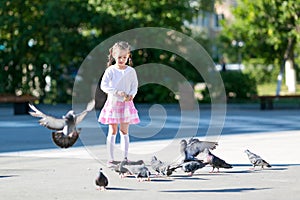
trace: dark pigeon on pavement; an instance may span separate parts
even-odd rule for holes
[[[218,171],[216,172],[219,172],[219,168],[223,168],[227,169],[232,168],[232,165],[231,165],[227,163],[222,159],[216,156],[209,151],[210,150],[206,148],[204,151],[204,152],[206,159],[207,163],[209,163],[213,168],[211,172],[209,173],[213,173],[215,168],[217,168]]]
[[[245,152],[247,155],[249,159],[249,160],[253,166],[253,170],[255,167],[256,166],[261,166],[261,168],[267,167],[270,168],[271,166],[270,164],[263,159],[258,155],[255,155],[257,154],[251,152],[247,149],[246,151],[245,149]]]
[[[176,166],[174,166],[168,165],[166,169],[166,175],[168,176],[172,175],[175,170],[176,172],[176,169],[182,167],[178,165]]]
[[[30,104],[29,105],[32,110],[28,113],[34,117],[42,118],[39,120],[39,124],[51,130],[55,130],[52,134],[52,138],[54,143],[58,146],[62,148],[67,148],[73,146],[77,140],[79,136],[80,132],[81,129],[77,129],[76,126],[84,119],[88,112],[92,110],[94,107],[95,103],[94,99],[87,104],[87,105],[86,109],[80,113],[78,114],[74,114],[76,113],[72,110],[68,111],[62,118],[57,118],[45,114],[36,108],[34,105]]]
[[[103,168],[100,168],[99,173],[95,180],[95,183],[97,187],[97,189],[102,190],[106,190],[106,186],[108,185],[108,181],[107,177],[103,174],[102,169]]]
[[[181,164],[181,167],[184,172],[188,172],[191,177],[195,172],[195,171],[204,167],[209,163],[203,163],[202,161],[198,160],[194,160],[192,161],[188,161]]]
[[[218,144],[217,142],[205,141],[200,141],[200,140],[195,138],[191,138],[189,141],[189,143],[187,143],[187,141],[183,139],[180,143],[180,151],[181,153],[184,157],[183,161],[185,162],[188,161],[197,160],[195,157],[197,156],[207,148],[212,150],[215,149]]]

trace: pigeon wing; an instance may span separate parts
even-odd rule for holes
[[[189,144],[191,145],[188,145],[186,150],[187,150],[188,155],[194,156],[194,157],[198,155],[200,153],[204,151],[204,149],[208,148],[209,149],[215,149],[218,144],[217,142],[203,141],[197,140],[199,141],[195,141],[191,143]]]
[[[62,130],[66,124],[65,119],[59,119],[45,114],[36,108],[34,105],[30,104],[29,103],[29,107],[34,111],[30,111],[29,113],[31,116],[41,118],[39,121],[39,124],[49,129],[54,130]]]
[[[95,100],[91,100],[93,101],[90,101],[87,105],[86,109],[80,113],[76,115],[76,124],[78,124],[84,119],[88,112],[89,112],[94,108],[95,104]]]

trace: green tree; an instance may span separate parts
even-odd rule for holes
[[[239,0],[236,7],[232,10],[235,18],[232,23],[223,23],[224,29],[220,38],[223,45],[223,49],[227,51],[227,53],[236,55],[231,45],[232,40],[239,40],[244,42],[244,48],[242,48],[243,58],[244,60],[255,59],[263,60],[266,64],[273,64],[280,67],[282,72],[285,63],[289,62],[293,68],[294,64],[294,57],[297,46],[299,44],[300,34],[300,0],[291,1],[285,0],[286,1],[278,0]]]
[[[82,34],[81,30],[87,28],[91,17],[88,11],[88,1],[77,0],[69,1],[51,1],[43,2],[36,0],[33,1],[25,0],[0,1],[0,28],[0,44],[4,45],[5,49],[1,53],[0,61],[2,66],[1,71],[3,78],[1,82],[1,87],[4,93],[15,93],[18,95],[31,93],[38,95],[42,98],[48,96],[49,101],[66,101],[71,94],[72,85],[68,79],[72,79],[70,75],[73,67],[80,64],[84,56],[90,47],[87,46],[87,38]]]
[[[115,0],[52,0],[48,1],[32,0],[8,0],[0,2],[0,93],[11,93],[19,95],[31,93],[40,97],[42,101],[51,102],[64,102],[71,101],[72,88],[77,71],[84,59],[94,47],[107,38],[117,33],[134,28],[152,26],[170,28],[187,34],[191,33],[184,25],[184,21],[191,21],[195,9],[190,0],[179,1],[175,0],[156,0],[150,1],[142,0],[138,1],[134,0],[123,1]],[[155,51],[144,49],[142,58],[135,59],[136,65],[145,61],[153,62],[149,58],[162,61],[166,60],[166,64],[170,63],[170,59],[161,59],[161,53],[170,58],[175,56],[168,52]],[[187,64],[181,65],[183,58],[177,58],[172,61],[173,66],[182,66]],[[205,1],[196,0],[192,2],[198,2],[197,9],[201,9],[206,7]],[[187,72],[188,76],[195,79],[193,72]]]

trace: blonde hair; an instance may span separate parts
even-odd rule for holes
[[[124,50],[129,52],[128,65],[132,66],[133,65],[131,57],[131,52],[130,54],[131,48],[131,47],[128,42],[123,41],[122,41],[115,43],[109,50],[108,60],[107,65],[107,67],[111,66],[115,60],[114,61],[113,55],[113,51],[114,53],[117,49],[120,50]]]

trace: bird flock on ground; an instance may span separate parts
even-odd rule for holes
[[[134,176],[140,181],[150,181],[151,175],[151,171],[155,171],[155,177],[164,176],[168,177],[172,175],[178,168],[184,172],[189,176],[193,176],[196,171],[208,165],[212,167],[211,173],[219,173],[221,168],[228,169],[233,168],[233,166],[217,156],[210,152],[215,149],[218,144],[217,142],[202,141],[196,138],[191,138],[188,142],[184,139],[180,140],[179,150],[181,154],[182,159],[175,163],[170,163],[164,162],[160,160],[154,155],[152,157],[148,166],[143,160],[133,161],[124,160],[122,161],[115,161],[113,165],[109,167],[118,174],[120,178],[124,178],[128,176]],[[263,170],[264,167],[271,167],[271,165],[259,156],[251,152],[248,149],[244,151],[247,155],[252,166],[251,170],[254,170],[256,166],[260,166]],[[101,171],[96,179],[96,186],[102,190],[106,190],[106,187],[108,183],[108,178]],[[201,154],[204,159],[198,159],[198,155]],[[100,177],[106,177],[105,179]]]
[[[119,161],[114,161],[109,168],[117,173],[122,178],[129,176],[135,176],[140,182],[145,180],[150,181],[151,175],[151,169],[155,171],[155,176],[170,176],[179,169],[191,176],[198,170],[208,165],[212,167],[211,173],[216,173],[220,172],[220,168],[229,169],[234,167],[211,152],[218,146],[218,142],[202,141],[193,137],[188,140],[183,139],[180,141],[179,150],[181,155],[181,159],[178,162],[172,163],[163,162],[153,155],[148,166],[143,160],[131,161],[127,160]],[[68,111],[62,118],[58,118],[45,114],[36,108],[33,104],[28,104],[32,110],[28,113],[34,117],[41,118],[39,124],[51,130],[55,130],[52,133],[52,138],[54,143],[61,148],[68,148],[74,145],[78,138],[81,129],[76,127],[94,107],[96,101],[92,100],[87,105],[85,110],[78,114],[77,114],[72,110]],[[256,166],[260,166],[263,170],[264,167],[271,167],[271,165],[259,156],[247,149],[245,152],[249,160],[253,167],[252,170],[254,170]],[[105,190],[108,185],[108,179],[106,175],[105,176],[101,167],[95,181],[98,190]],[[201,153],[203,159],[198,158]]]

